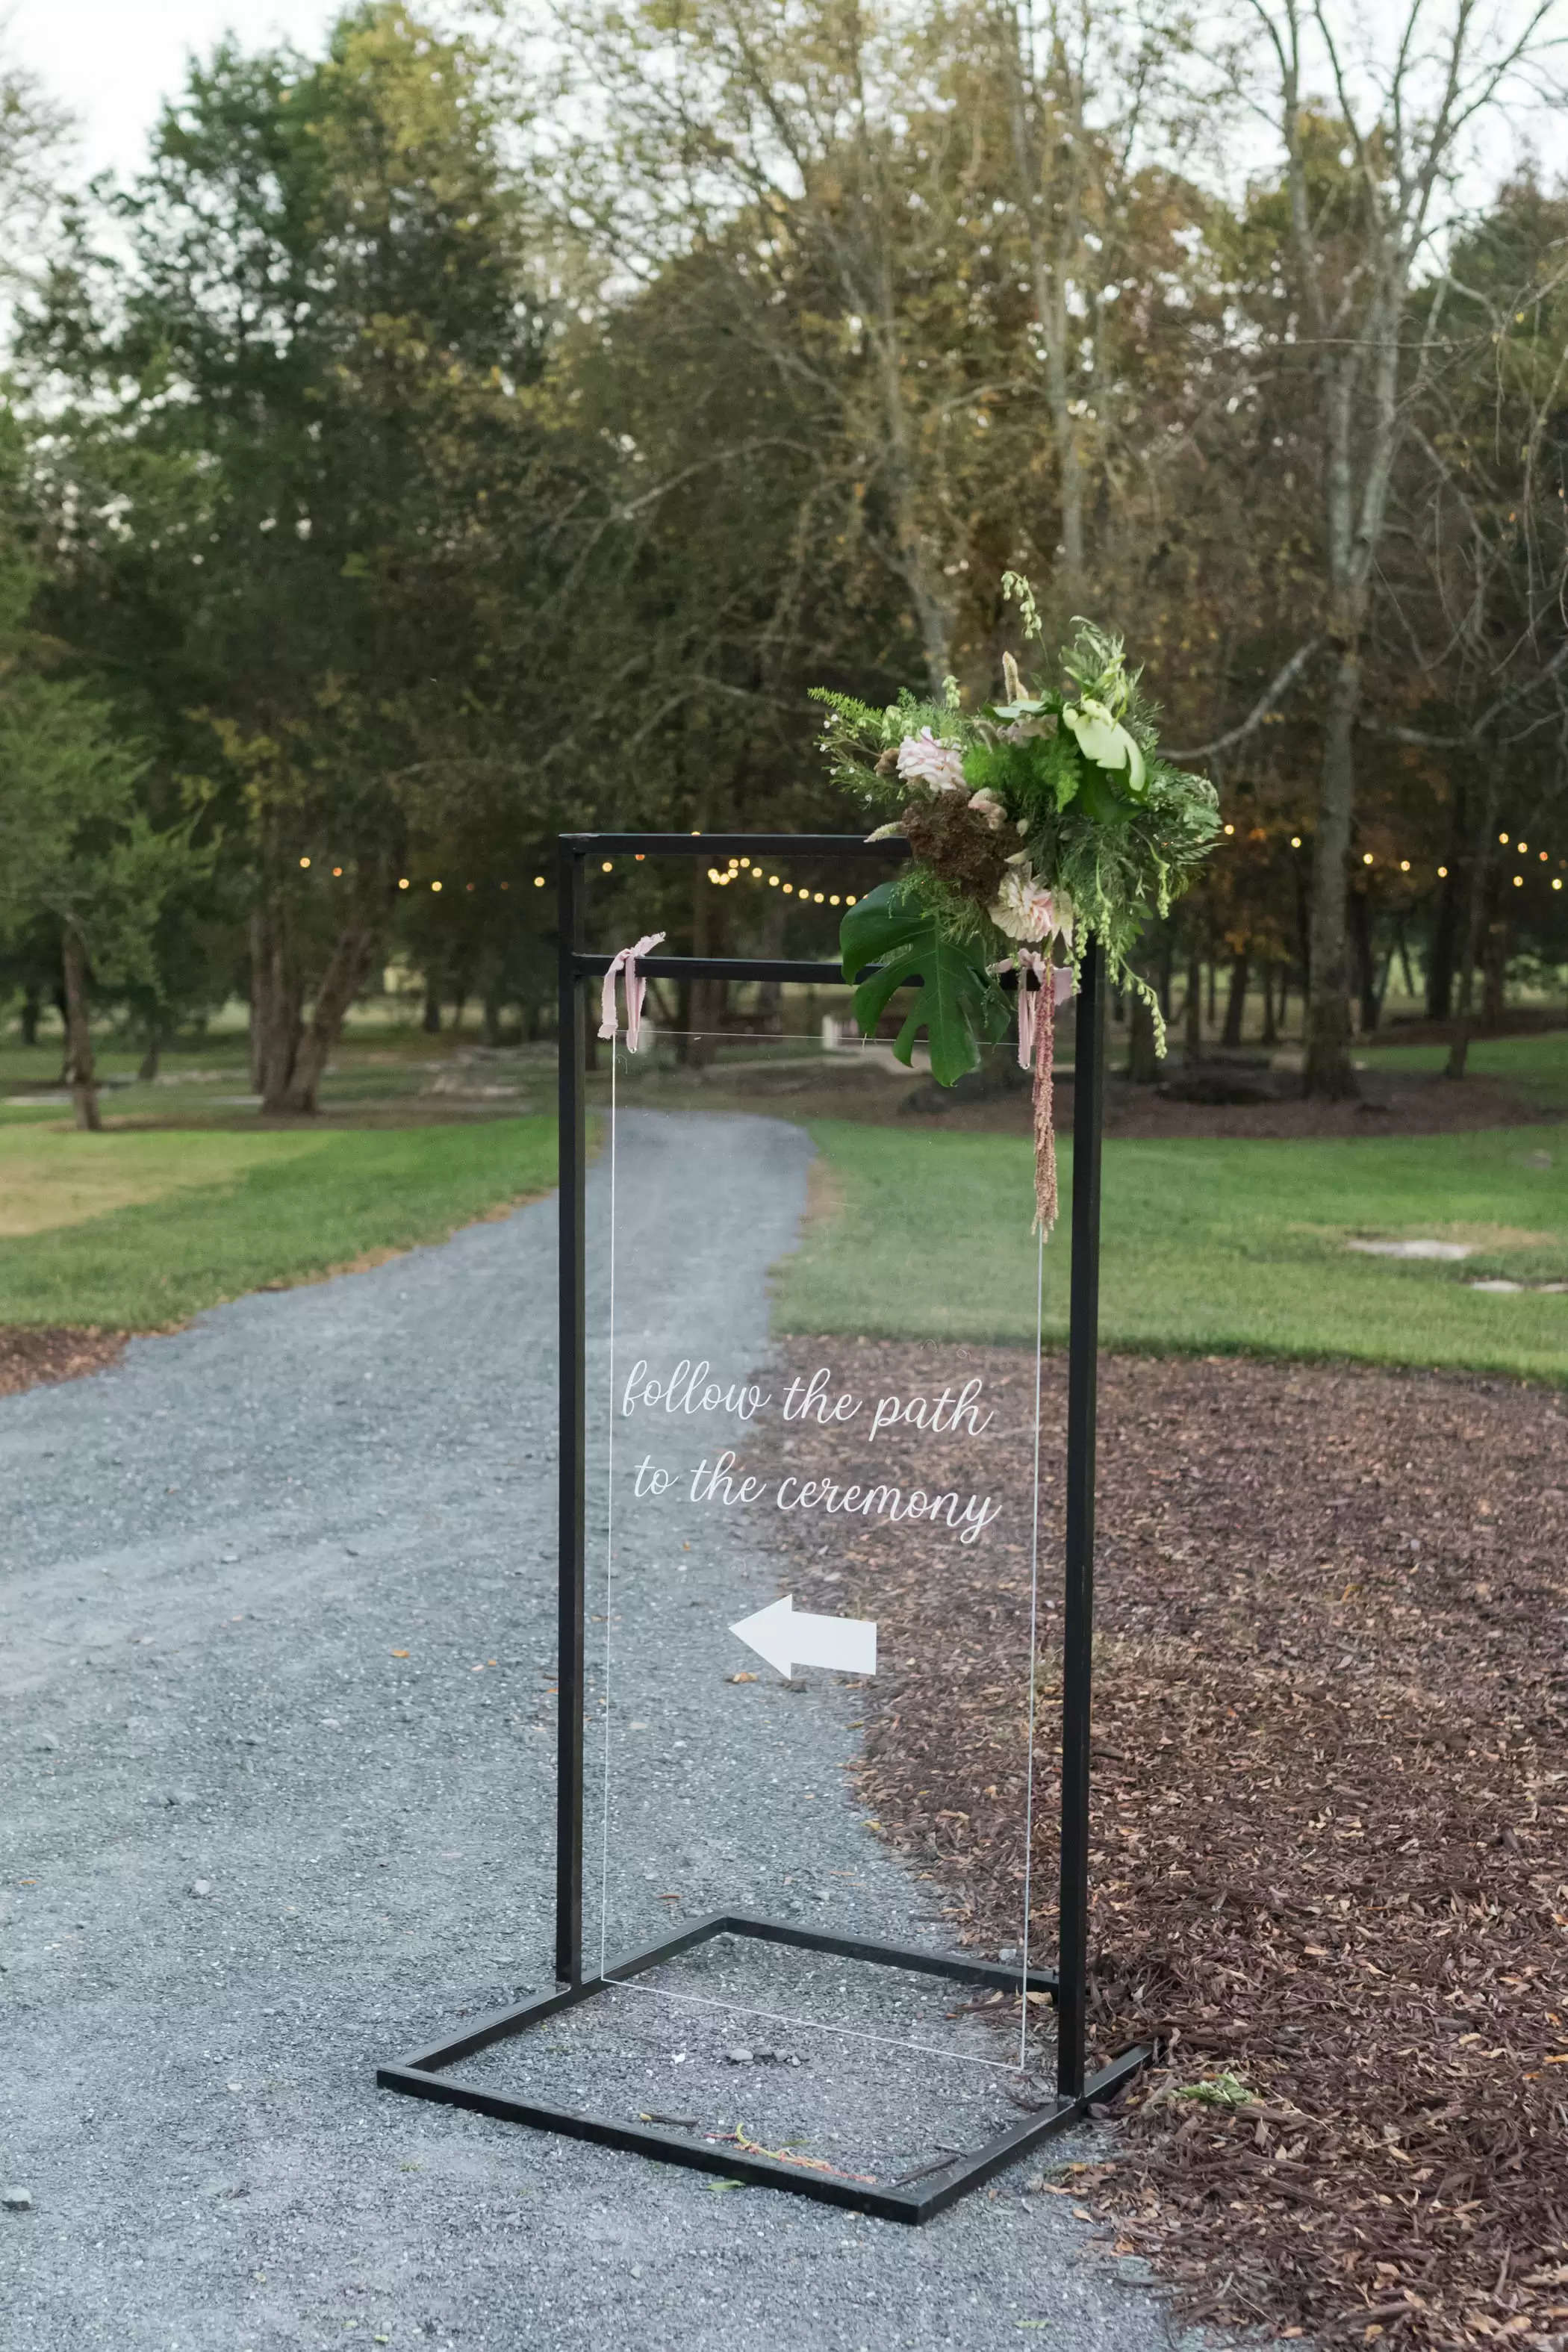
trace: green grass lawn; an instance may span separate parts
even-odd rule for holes
[[[389,1129],[234,1133],[111,1132],[91,1137],[58,1129],[45,1132],[31,1119],[0,1127],[0,1201],[37,1190],[41,1160],[59,1171],[60,1191],[79,1207],[85,1187],[108,1167],[133,1203],[0,1239],[0,1324],[88,1326],[133,1329],[163,1328],[245,1292],[312,1279],[357,1260],[435,1241],[504,1202],[548,1189],[555,1175],[555,1121],[539,1117]]]
[[[1544,1127],[1441,1138],[1342,1142],[1110,1140],[1105,1147],[1101,1333],[1107,1345],[1140,1349],[1261,1353],[1479,1370],[1568,1382],[1568,1294],[1487,1294],[1468,1288],[1466,1278],[1568,1279],[1568,1128]],[[826,1207],[776,1276],[775,1323],[787,1332],[999,1340],[1033,1339],[1036,1274],[1029,1145],[1010,1138],[918,1133],[833,1121],[811,1127],[825,1162]],[[1347,1253],[1349,1237],[1459,1239],[1479,1244],[1464,1263],[1383,1260]],[[1045,1304],[1049,1336],[1066,1337],[1069,1234],[1064,1218],[1045,1253]],[[1071,1148],[1062,1151],[1064,1205],[1070,1177]]]
[[[1472,1039],[1467,1066],[1474,1074],[1507,1080],[1532,1097],[1540,1109],[1568,1114],[1568,1027],[1536,1034]],[[1408,1045],[1360,1044],[1355,1053],[1370,1075],[1385,1068],[1436,1073],[1446,1066],[1447,1045]]]

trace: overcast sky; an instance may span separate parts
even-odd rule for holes
[[[189,54],[205,55],[227,29],[239,29],[248,48],[282,36],[313,47],[341,7],[342,0],[12,0],[0,13],[5,50],[12,61],[34,71],[79,119],[83,171],[134,168],[144,153],[146,138],[162,100],[180,87]]]

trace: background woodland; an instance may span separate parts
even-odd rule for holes
[[[1300,1034],[1309,1091],[1348,1091],[1352,1035],[1376,1026],[1392,968],[1453,1031],[1456,1075],[1473,1024],[1501,1019],[1510,985],[1562,985],[1568,866],[1568,191],[1550,160],[1558,106],[1550,13],[1415,0],[1364,48],[1362,13],[1324,0],[1236,0],[1203,21],[1121,0],[1031,7],[1017,0],[648,0],[635,7],[506,5],[468,21],[374,0],[342,16],[321,56],[229,43],[193,68],[130,184],[75,186],[47,96],[13,74],[0,101],[10,350],[0,431],[0,991],[27,1037],[58,1004],[81,1119],[93,1120],[92,1024],[112,1014],[155,1060],[163,1041],[237,994],[250,1001],[253,1081],[268,1111],[309,1113],[348,1008],[397,955],[425,977],[427,1024],[478,1002],[490,1036],[546,1024],[552,983],[552,838],[560,828],[860,828],[827,782],[807,688],[993,692],[1011,633],[1000,576],[1026,572],[1055,631],[1082,612],[1123,631],[1163,712],[1168,746],[1216,780],[1228,831],[1206,880],[1144,944],[1166,1005],[1185,974],[1190,1046],[1202,967],[1229,972],[1226,1036]],[[826,908],[641,866],[602,877],[595,919],[611,944],[655,927],[700,951],[832,951]]]

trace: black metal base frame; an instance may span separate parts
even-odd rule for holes
[[[1087,2019],[1091,1684],[1100,1165],[1106,992],[1103,949],[1091,937],[1081,954],[1076,1010],[1062,1658],[1061,1770],[1058,1974],[1024,1979],[1053,2001],[1057,2026],[1057,2099],[977,2150],[921,2172],[919,2181],[877,2188],[666,2129],[621,2124],[468,2085],[445,2073],[468,2056],[721,1935],[747,1937],[1008,1990],[1021,1986],[1018,1968],[810,1931],[742,1913],[716,1914],[668,1940],[591,1974],[585,1970],[583,1935],[584,1747],[586,1695],[585,1425],[585,983],[603,976],[613,959],[583,944],[589,862],[626,855],[698,858],[717,856],[900,858],[907,845],[829,835],[581,834],[561,836],[559,878],[560,1413],[555,1972],[561,1990],[500,2014],[408,2062],[378,2070],[379,2086],[900,2221],[921,2223],[1121,2089],[1151,2054],[1135,2049],[1089,2074]],[[837,964],[781,959],[653,956],[638,963],[647,978],[843,982]]]
[[[1081,2119],[1091,2104],[1115,2097],[1150,2056],[1143,2048],[1126,2053],[1087,2080],[1079,2097],[1062,2095],[973,2150],[921,2170],[920,2184],[875,2186],[659,2126],[620,2122],[498,2092],[448,2077],[446,2068],[721,1936],[754,1938],[977,1985],[1018,1990],[1021,1972],[1005,1965],[809,1930],[746,1914],[713,1914],[672,1938],[607,1965],[605,1971],[488,2018],[459,2036],[404,2063],[378,2069],[377,2084],[384,2088],[755,2185],[783,2188],[831,2205],[907,2224],[924,2223],[1054,2134]],[[1057,1997],[1056,1978],[1030,1970],[1026,1989]]]

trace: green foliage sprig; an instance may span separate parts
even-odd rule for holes
[[[912,865],[852,908],[840,932],[847,978],[865,968],[875,934],[876,961],[899,956],[900,971],[941,952],[947,984],[923,992],[930,1003],[907,1022],[897,1049],[908,1061],[919,1025],[930,1028],[933,1070],[944,1084],[977,1064],[981,1039],[995,1034],[1003,1001],[994,969],[1026,949],[1049,957],[1056,940],[1075,965],[1090,932],[1102,942],[1112,983],[1144,996],[1163,1029],[1152,992],[1130,962],[1146,921],[1166,912],[1211,850],[1219,831],[1217,795],[1206,778],[1182,771],[1160,755],[1154,709],[1141,689],[1141,672],[1128,669],[1122,639],[1080,618],[1051,678],[1027,683],[1012,654],[1004,655],[1005,698],[965,713],[953,683],[940,703],[905,693],[882,710],[826,689],[815,695],[828,709],[823,741],[835,779],[872,807],[895,812],[879,832],[909,837]],[[1019,604],[1026,646],[1043,634],[1029,583],[1008,572],[1003,590]],[[855,1007],[863,1027],[873,1026],[889,991],[864,985]],[[954,985],[953,955],[968,967],[970,979]]]

